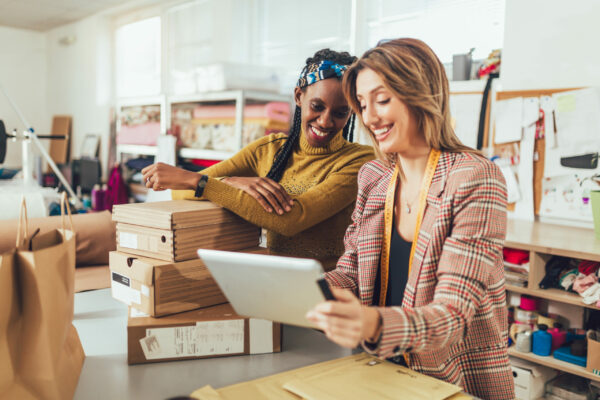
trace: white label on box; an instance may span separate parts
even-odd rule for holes
[[[150,291],[149,287],[143,284],[141,286],[141,292],[143,296],[149,297],[150,295]]]
[[[141,304],[141,292],[130,287],[130,278],[111,271],[111,281],[112,297],[129,305],[133,303]]]
[[[234,354],[244,352],[244,319],[230,320],[201,322],[196,322],[196,337],[198,345],[198,356],[207,355]]]
[[[249,353],[252,354],[273,353],[273,325],[272,321],[251,318],[249,321],[250,345]]]
[[[124,232],[120,232],[119,235],[119,246],[134,249],[138,249],[138,241],[137,234],[130,233]]]
[[[135,318],[145,317],[149,317],[149,314],[143,312],[134,308],[130,308],[130,317]]]
[[[139,340],[145,356],[148,360],[154,359],[179,358],[197,356],[232,354],[244,353],[244,319],[239,320],[199,322],[194,326],[163,328],[152,328],[146,330],[146,337]]]

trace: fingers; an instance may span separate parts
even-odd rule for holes
[[[272,212],[273,210],[271,206],[263,196],[263,195],[253,188],[250,188],[245,190],[249,195],[256,199],[259,204],[268,212]]]
[[[259,183],[255,185],[254,189],[262,195],[262,196],[273,209],[281,216],[284,212],[284,206],[282,205],[283,201],[281,203],[277,196],[272,192],[269,186],[264,186]]]
[[[277,182],[269,178],[264,177],[263,180],[266,186],[268,186],[273,194],[277,197],[281,205],[283,205],[286,211],[290,211],[293,204],[293,200],[287,191]]]
[[[330,340],[344,347],[350,348],[354,348],[360,343],[362,326],[360,320],[357,320],[345,318],[325,315],[315,310],[313,310],[306,314],[307,319],[315,324],[318,328],[322,330]]]
[[[331,287],[332,294],[334,295],[337,300],[344,302],[351,302],[356,301],[358,300],[354,294],[354,293],[347,289],[340,288],[336,287]]]

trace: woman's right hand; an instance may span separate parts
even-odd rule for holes
[[[147,187],[157,191],[169,189],[180,190],[195,190],[199,180],[202,175],[192,171],[189,171],[166,164],[162,163],[158,163],[145,167],[142,171],[144,182]]]
[[[291,210],[293,204],[293,200],[290,196],[280,184],[269,178],[263,177],[228,177],[221,180],[224,183],[244,191],[257,200],[267,212],[273,212],[274,209],[280,215]]]

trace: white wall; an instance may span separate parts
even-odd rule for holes
[[[598,68],[600,64],[600,54],[597,50],[597,41],[600,36],[600,25],[597,20],[600,15],[600,0],[576,0],[572,1],[556,0],[506,0],[505,28],[501,75],[502,90],[510,90],[588,86],[600,86],[600,75]]]
[[[45,34],[27,30],[4,27],[0,26],[0,84],[17,105],[25,118],[39,134],[47,134],[51,126],[51,122],[46,109],[46,71],[47,67]],[[12,109],[4,96],[0,94],[0,117],[5,123],[8,132],[15,128],[22,132],[24,127],[17,115]],[[5,163],[1,166],[12,167],[21,167],[21,147],[20,142],[13,143],[9,141]]]
[[[106,169],[108,150],[110,111],[113,99],[112,60],[111,42],[112,38],[112,23],[109,17],[102,15],[96,15],[77,22],[50,30],[46,34],[48,56],[47,75],[47,95],[46,99],[48,115],[62,114],[71,115],[73,119],[71,153],[72,158],[79,157],[83,140],[86,134],[99,134],[101,138],[101,158],[103,169]],[[75,37],[75,42],[69,45],[60,44],[60,39],[65,37]]]

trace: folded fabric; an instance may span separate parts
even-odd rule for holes
[[[583,298],[583,302],[586,304],[590,304],[597,303],[600,299],[600,284],[596,282],[581,293],[580,294]]]
[[[529,262],[529,251],[515,249],[507,248],[503,248],[503,256],[504,260],[510,263],[519,265]]]
[[[594,274],[597,272],[600,267],[600,263],[598,262],[584,260],[579,263],[578,267],[578,271],[583,274],[587,275]]]
[[[576,278],[573,283],[573,290],[583,296],[585,291],[587,290],[593,285],[597,283],[598,279],[595,275],[588,275],[578,274]]]
[[[572,269],[570,270],[562,271],[564,272],[560,275],[559,282],[560,286],[565,290],[571,290],[573,284],[575,280],[578,275],[578,270],[576,269]]]

